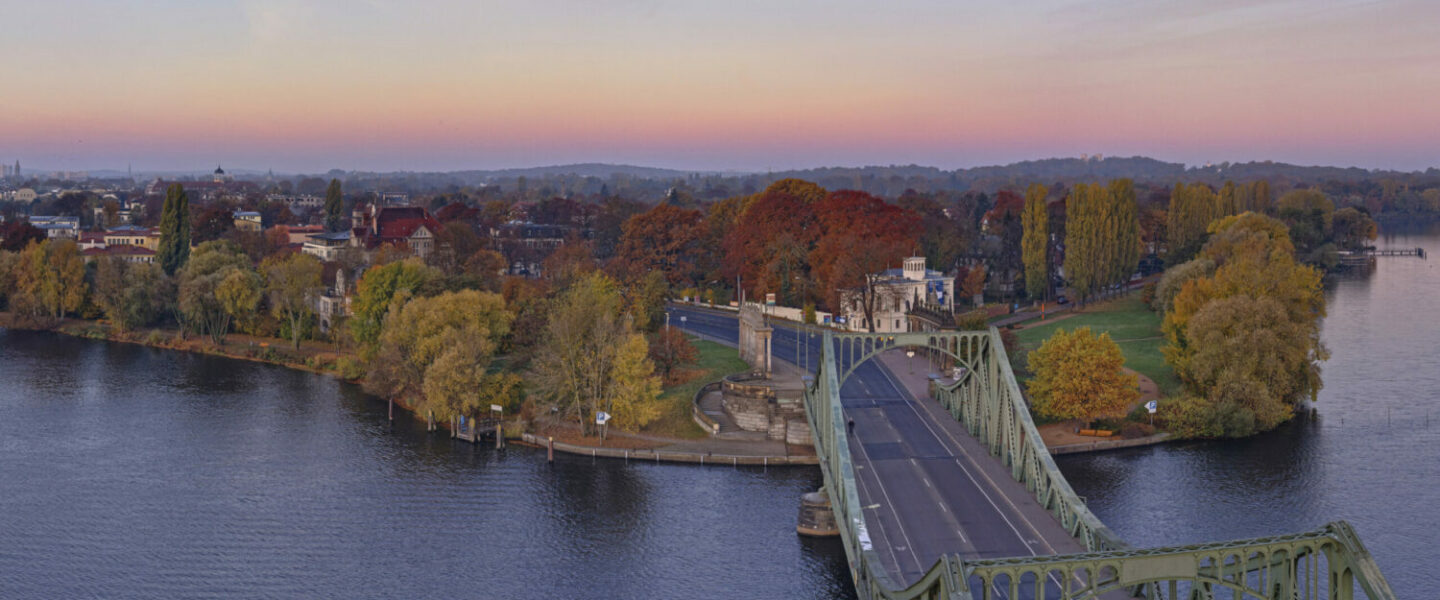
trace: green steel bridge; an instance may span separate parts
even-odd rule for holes
[[[1314,531],[1269,537],[1149,549],[1132,548],[1097,519],[1061,474],[1040,438],[1021,395],[996,329],[987,331],[878,334],[824,332],[816,379],[806,388],[805,401],[827,493],[860,598],[957,600],[1135,598],[1158,600],[1262,599],[1267,600],[1351,600],[1359,595],[1370,600],[1395,600],[1393,592],[1353,529],[1345,522],[1334,522]],[[914,347],[928,354],[946,357],[964,370],[959,378],[933,381],[928,392],[1078,544],[1081,552],[1001,558],[964,558],[959,548],[944,554],[919,575],[899,580],[873,538],[884,535],[884,523],[868,522],[862,502],[856,460],[852,460],[846,411],[840,399],[841,386],[865,363],[887,350]]]

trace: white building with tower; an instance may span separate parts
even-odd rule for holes
[[[927,269],[925,257],[909,257],[904,259],[902,267],[889,269],[868,277],[867,288],[846,291],[842,303],[847,327],[852,330],[882,332],[906,332],[911,330],[911,320],[906,317],[911,310],[922,309],[953,313],[955,298],[954,290],[955,278],[941,272]]]

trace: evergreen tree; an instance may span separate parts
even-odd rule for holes
[[[160,225],[160,238],[157,260],[167,275],[173,275],[188,261],[190,249],[190,214],[188,202],[188,194],[179,183],[168,186],[162,210]]]
[[[1049,272],[1048,267],[1049,226],[1046,199],[1048,191],[1045,185],[1032,184],[1027,188],[1025,205],[1022,214],[1023,227],[1022,246],[1022,254],[1027,294],[1033,298],[1043,298],[1048,295]]]
[[[325,227],[327,232],[337,232],[342,231],[343,198],[342,187],[338,179],[332,179],[326,190],[326,197],[324,206],[325,214]]]

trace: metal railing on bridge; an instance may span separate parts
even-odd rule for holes
[[[819,374],[805,395],[807,413],[828,494],[858,593],[862,598],[970,600],[1004,598],[1054,598],[1066,600],[1133,595],[1158,600],[1230,598],[1350,600],[1357,585],[1369,600],[1394,600],[1394,595],[1368,552],[1348,524],[1340,522],[1310,533],[1168,548],[1133,550],[1100,521],[1069,485],[1044,446],[1023,399],[996,329],[987,331],[872,334],[825,332]],[[948,357],[963,369],[954,381],[932,385],[932,393],[1011,473],[1089,551],[1085,554],[966,561],[954,554],[944,555],[915,582],[893,581],[872,544],[859,498],[839,393],[843,383],[860,364],[889,349],[915,346]]]

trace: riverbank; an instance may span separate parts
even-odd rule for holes
[[[0,312],[0,327],[26,330],[47,331],[76,337],[193,353],[268,364],[320,374],[330,375],[349,381],[359,380],[363,375],[357,355],[333,344],[308,340],[301,342],[299,350],[294,349],[292,340],[247,335],[238,333],[226,335],[226,344],[217,344],[207,337],[196,335],[182,337],[177,329],[147,328],[121,332],[103,321],[67,318],[52,327],[38,328],[19,324],[12,313]]]
[[[769,443],[709,438],[691,419],[691,404],[695,391],[707,383],[744,368],[734,349],[708,341],[696,341],[699,358],[696,364],[685,367],[685,380],[667,387],[663,397],[672,404],[654,430],[634,433],[611,430],[603,447],[597,437],[587,437],[562,425],[545,428],[533,422],[523,424],[524,431],[518,432],[507,423],[506,439],[523,440],[525,435],[546,435],[555,437],[560,451],[601,456],[618,450],[622,459],[626,451],[644,453],[652,459],[658,451],[663,461],[699,463],[712,456],[733,457],[741,464],[815,464],[813,448],[786,446],[783,442]],[[235,334],[227,335],[225,344],[216,344],[207,337],[193,335],[182,338],[178,330],[165,328],[147,328],[121,332],[105,322],[82,319],[65,319],[49,328],[17,327],[13,314],[0,312],[0,327],[53,332],[74,337],[142,346],[261,363],[334,377],[354,384],[364,380],[363,366],[357,354],[329,343],[303,340],[298,351],[290,340]],[[409,403],[397,397],[393,404],[423,419]],[[448,430],[449,422],[436,422],[437,427]]]

